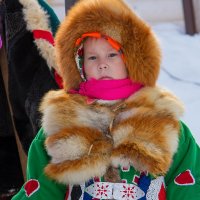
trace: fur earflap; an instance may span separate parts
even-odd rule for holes
[[[66,90],[78,88],[81,78],[77,68],[74,55],[75,53],[75,43],[77,39],[81,37],[82,34],[89,32],[97,32],[110,37],[121,44],[125,56],[127,69],[128,69],[130,79],[143,84],[146,86],[154,86],[158,76],[160,67],[160,61],[161,55],[159,46],[157,40],[149,26],[145,22],[129,9],[127,5],[121,0],[81,0],[70,10],[62,24],[61,24],[56,36],[56,52],[57,60],[64,82],[64,86]]]

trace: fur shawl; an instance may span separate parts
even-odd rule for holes
[[[51,158],[50,162],[45,169],[45,173],[50,177],[59,182],[67,184],[76,184],[86,181],[95,176],[104,176],[109,167],[125,166],[132,165],[136,170],[143,171],[147,171],[156,176],[166,174],[172,162],[173,156],[177,151],[179,136],[179,118],[183,112],[183,108],[178,99],[168,92],[156,87],[146,87],[124,101],[97,101],[91,104],[87,104],[85,97],[78,95],[72,95],[68,94],[63,90],[55,91],[51,91],[46,94],[41,105],[40,109],[43,114],[42,125],[46,135],[45,147]]]

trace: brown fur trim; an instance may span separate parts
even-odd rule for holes
[[[112,142],[111,144],[110,140],[97,138],[99,139],[93,141],[91,148],[88,148],[88,151],[86,152],[78,158],[71,160],[66,160],[60,163],[52,163],[48,164],[45,168],[45,173],[51,178],[61,183],[68,184],[80,184],[80,182],[84,182],[95,176],[100,176],[104,175],[107,169],[110,164],[110,157],[112,146]],[[47,143],[49,142],[48,140]]]
[[[168,170],[172,162],[172,158],[178,147],[179,128],[180,129],[178,120],[183,111],[182,104],[178,100],[178,99],[166,91],[159,88],[144,88],[134,96],[129,98],[126,102],[126,106],[123,111],[118,114],[115,119],[111,131],[114,142],[114,149],[112,153],[112,161],[114,166],[128,164],[132,164],[138,171],[148,171],[155,175],[165,174]]]
[[[110,163],[110,158],[108,155],[100,154],[101,155],[94,154],[96,155],[85,156],[78,160],[66,161],[59,164],[48,164],[45,168],[45,172],[47,176],[61,183],[66,184],[79,184],[88,180],[96,176],[100,177],[104,175]]]
[[[55,134],[48,136],[45,142],[46,148],[46,149],[49,155],[53,158],[52,162],[62,162],[65,160],[71,160],[78,159],[84,155],[89,153],[94,147],[92,146],[99,144],[99,141],[103,141],[106,140],[112,144],[112,143],[111,139],[107,138],[103,133],[93,128],[85,127],[79,127],[75,126],[77,127],[66,128],[62,130]]]
[[[55,41],[56,41],[56,50],[57,60],[64,82],[64,86],[66,90],[74,88],[78,88],[81,78],[76,65],[74,56],[76,40],[84,33],[89,32],[98,32],[109,36],[121,44],[126,60],[126,65],[131,79],[138,82],[142,83],[147,86],[154,86],[158,76],[160,67],[160,61],[161,55],[159,46],[157,40],[149,26],[141,19],[136,14],[132,12],[122,0],[81,0],[69,11],[67,16],[61,25],[57,33]]]
[[[22,4],[23,8],[23,10],[24,20],[25,20],[27,24],[26,25],[27,30],[31,31],[31,32],[35,30],[44,30],[50,32],[51,32],[50,21],[49,19],[50,17],[46,11],[42,8],[38,2],[39,1],[31,0],[19,0],[20,4]],[[47,41],[42,39],[36,39],[35,42],[37,48],[42,57],[44,58],[47,63],[50,70],[52,69],[52,66],[59,74],[59,72],[56,65],[55,50],[54,46]]]
[[[153,109],[151,110],[156,109],[155,111],[156,113],[156,110],[162,110],[163,112],[167,112],[174,116],[174,118],[175,118],[179,119],[183,114],[184,110],[184,106],[182,102],[175,96],[172,93],[165,89],[158,87],[144,87],[144,88],[139,91],[141,92],[135,93],[137,94],[131,96],[126,100],[127,108],[137,108],[137,107],[141,108],[143,107]]]
[[[130,118],[120,123],[120,124],[113,128],[114,149],[112,155],[112,159],[114,160],[118,159],[115,157],[120,157],[120,163],[123,167],[123,159],[129,160],[137,170],[142,171],[148,171],[153,174],[157,175],[166,173],[170,166],[172,161],[172,157],[174,154],[174,147],[169,147],[174,143],[170,144],[172,138],[176,146],[175,149],[177,149],[178,143],[179,123],[169,116],[159,115],[159,113],[153,117],[151,114],[137,115],[136,117]],[[127,126],[132,126],[132,131],[127,134],[125,138],[117,140],[115,134],[121,134],[122,130],[125,129],[127,130]]]
[[[168,170],[171,164],[173,155],[177,152],[179,133],[179,124],[178,120],[183,111],[182,105],[177,98],[168,92],[159,88],[145,87],[135,94],[123,102],[116,102],[116,105],[104,104],[98,105],[97,102],[90,105],[86,104],[85,98],[78,95],[67,95],[64,90],[56,91],[51,91],[45,96],[40,108],[43,113],[43,126],[47,135],[46,144],[47,151],[52,159],[50,164],[46,168],[46,172],[48,176],[60,182],[74,184],[87,180],[93,176],[98,176],[105,175],[108,180],[113,176],[113,181],[119,178],[115,170],[107,170],[111,162],[114,167],[121,165],[122,167],[130,164],[134,166],[136,170],[142,171],[146,170],[155,175],[165,174]],[[108,133],[109,126],[114,144],[104,136]]]
[[[46,134],[49,135],[54,134],[63,129],[78,126],[78,127],[83,126],[92,127],[104,133],[107,133],[109,125],[113,118],[113,114],[109,108],[95,104],[93,105],[88,105],[86,102],[86,98],[82,96],[78,95],[69,95],[63,90],[56,91],[51,91],[47,93],[44,97],[39,110],[43,113],[42,121],[42,125]]]
[[[43,125],[42,125],[47,136],[45,143],[47,152],[51,157],[51,162],[45,169],[45,173],[51,178],[59,182],[67,184],[77,184],[81,181],[86,181],[90,178],[96,176],[102,176],[106,171],[110,163],[110,159],[112,144],[112,140],[106,137],[109,125],[113,117],[113,113],[106,107],[95,104],[93,105],[87,105],[85,98],[79,95],[68,95],[63,89],[58,91],[51,91],[46,94],[40,106],[40,110],[43,114]]]

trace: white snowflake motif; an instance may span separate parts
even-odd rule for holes
[[[124,190],[120,191],[123,193],[122,198],[126,198],[127,200],[130,199],[134,199],[135,192],[134,191],[134,186],[131,187],[129,186],[126,187],[125,185],[123,186]]]
[[[86,192],[91,196],[94,198],[101,199],[110,199],[131,200],[135,200],[139,199],[145,195],[145,193],[137,186],[132,184],[120,183],[101,182],[96,182],[85,188],[85,192]]]
[[[115,183],[114,186],[113,191],[113,195],[114,199],[127,200],[135,200],[139,199],[145,195],[145,194],[138,186],[131,184],[125,184],[119,183]]]
[[[85,189],[86,192],[93,197],[100,199],[111,199],[112,197],[112,184],[104,182],[95,182],[95,183],[91,185]]]
[[[101,185],[97,184],[97,190],[96,188],[97,192],[97,195],[96,193],[97,197],[102,197],[103,196],[108,197],[108,193],[107,195],[108,191],[109,185],[105,184],[106,185]]]

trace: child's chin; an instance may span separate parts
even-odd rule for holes
[[[98,80],[112,80],[114,78],[110,77],[102,77]]]

